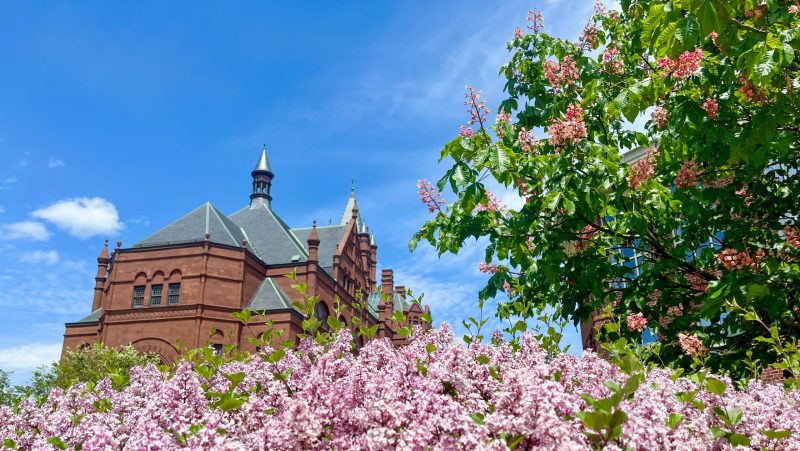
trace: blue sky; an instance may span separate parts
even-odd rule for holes
[[[467,119],[462,98],[465,84],[484,90],[493,111],[502,99],[503,82],[496,74],[508,56],[505,44],[533,6],[542,10],[549,33],[575,39],[591,13],[591,0],[548,0],[533,4],[521,1],[395,2],[260,2],[28,2],[6,5],[0,19],[0,148],[0,355],[0,369],[13,371],[14,382],[23,382],[34,368],[59,356],[64,322],[78,319],[90,310],[96,259],[104,239],[132,244],[208,200],[229,214],[248,202],[249,171],[266,143],[276,177],[273,188],[275,210],[294,228],[339,217],[354,177],[362,213],[378,238],[380,266],[394,268],[397,282],[426,293],[436,321],[456,324],[475,311],[476,294],[485,279],[476,269],[482,255],[480,243],[439,261],[428,247],[409,255],[406,242],[429,215],[415,194],[417,178],[438,179],[448,167],[437,163],[440,149]],[[566,338],[579,348],[575,333]]]

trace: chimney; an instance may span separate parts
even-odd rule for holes
[[[394,291],[393,284],[394,286],[393,273],[393,269],[383,269],[382,271],[381,284],[382,282],[381,292],[387,295],[391,295]]]
[[[96,281],[92,307],[92,312],[100,308],[103,291],[107,278],[108,265],[109,261],[108,240],[106,240],[103,248],[97,259],[98,266],[95,281]]]
[[[395,292],[403,299],[407,298],[406,297],[406,288],[403,286],[399,286],[395,287]]]

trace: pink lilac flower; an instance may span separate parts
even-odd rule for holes
[[[579,71],[571,55],[567,55],[560,64],[549,60],[544,62],[543,67],[545,76],[550,84],[556,91],[560,91],[574,84],[580,77]]]
[[[528,11],[528,15],[527,20],[530,24],[527,28],[531,30],[535,33],[537,33],[544,28],[544,23],[542,13],[538,10],[534,9]]]
[[[688,160],[683,163],[676,176],[674,183],[678,188],[694,187],[699,179],[699,170],[695,161],[693,160]]]
[[[668,118],[666,110],[662,106],[656,105],[651,113],[651,118],[657,129],[662,129],[668,122]]]
[[[467,110],[470,115],[470,119],[467,126],[471,126],[477,122],[482,129],[484,124],[490,113],[490,109],[486,106],[486,102],[485,98],[482,98],[482,92],[474,89],[468,86],[465,86],[466,91],[465,96],[466,99],[464,104],[468,107]]]
[[[647,326],[647,320],[642,313],[638,312],[639,313],[631,313],[627,315],[626,321],[627,327],[630,332],[642,332]]]
[[[434,188],[430,182],[423,178],[418,181],[417,186],[420,199],[427,207],[429,212],[433,213],[438,210],[441,212],[441,207],[445,204],[445,200],[439,191],[435,188]]]
[[[681,54],[677,61],[666,57],[659,59],[657,63],[665,71],[674,78],[681,80],[690,76],[696,72],[699,68],[704,55],[702,50],[698,48],[693,51],[686,51]]]
[[[459,135],[463,137],[469,137],[473,136],[473,129],[470,127],[465,127],[461,124],[459,132]]]
[[[553,145],[558,146],[570,143],[576,143],[587,137],[587,132],[583,118],[583,111],[578,103],[574,103],[569,105],[567,110],[566,119],[562,121],[557,119],[548,127],[549,141]]]
[[[600,16],[605,15],[606,11],[607,13],[607,8],[604,3],[600,0],[596,0],[593,7],[595,15],[599,15]]]
[[[783,230],[786,241],[792,246],[800,248],[800,233],[797,228],[789,225],[786,225]]]
[[[702,342],[695,334],[691,334],[678,333],[680,346],[687,355],[694,357],[698,357],[703,356],[707,353],[707,349]]]
[[[602,56],[602,61],[603,71],[612,74],[616,74],[618,75],[624,73],[623,66],[623,62],[619,55],[619,49],[613,45],[606,48]]]
[[[491,264],[484,262],[480,262],[479,265],[479,270],[481,273],[488,274],[494,274],[498,272],[499,272],[499,266],[495,264]]]
[[[631,188],[636,189],[652,177],[655,173],[655,159],[658,154],[658,148],[653,147],[648,149],[646,157],[638,161],[630,168],[628,176],[628,183]]]
[[[522,126],[518,134],[518,139],[520,147],[523,152],[528,153],[534,152],[539,145],[539,143],[534,134],[532,130],[527,130]]]
[[[717,118],[719,106],[716,100],[712,98],[707,98],[703,104],[703,108],[707,113],[712,120]]]

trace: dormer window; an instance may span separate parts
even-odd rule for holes
[[[175,305],[179,303],[180,297],[180,283],[170,283],[168,287],[168,305]]]
[[[144,299],[145,293],[145,285],[140,285],[138,286],[134,286],[133,293],[133,307],[139,307],[143,306]]]

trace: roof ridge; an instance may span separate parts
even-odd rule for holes
[[[302,245],[300,241],[284,221],[280,218],[270,209],[264,208],[276,221],[281,227],[290,239],[295,246],[300,250],[301,254],[307,258],[308,256],[307,252]]]
[[[241,245],[241,243],[237,243],[237,239],[233,235],[228,225],[223,218],[224,214],[223,214],[215,207],[209,201],[209,205],[215,214],[225,230],[228,234],[235,245]],[[230,221],[229,218],[225,217],[227,219]]]
[[[203,208],[203,207],[210,202],[205,202],[205,203],[193,209],[179,218],[175,220],[161,228],[152,233],[143,239],[134,244],[133,246],[147,240],[148,238],[157,234],[180,222],[192,214]]]

